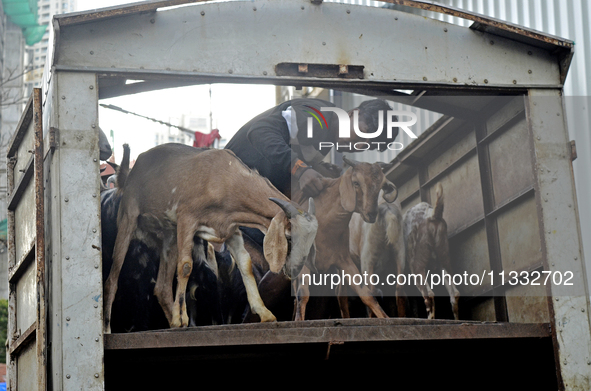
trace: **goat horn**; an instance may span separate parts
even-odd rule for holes
[[[359,162],[355,160],[351,159],[349,159],[345,156],[343,156],[343,161],[348,165],[352,167],[355,167]]]
[[[281,209],[285,212],[285,213],[287,217],[291,219],[291,218],[297,214],[301,214],[301,211],[300,211],[289,202],[284,200],[279,199],[272,197],[268,198],[282,208]]]
[[[314,215],[315,213],[315,206],[314,199],[311,197],[309,197],[309,201],[308,212],[309,215]]]
[[[390,181],[386,181],[382,187],[384,191],[383,198],[387,201],[385,202],[391,203],[395,201],[398,195],[398,191],[396,186],[391,182]]]

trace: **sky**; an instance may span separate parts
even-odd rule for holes
[[[213,128],[217,128],[224,139],[229,140],[242,125],[258,114],[275,105],[275,85],[238,84],[213,84],[167,89],[100,100],[99,104],[110,104],[141,115],[182,126],[178,121],[183,115],[209,118],[211,112]],[[99,126],[109,136],[113,131],[114,139],[110,141],[114,149],[115,161],[119,162],[122,152],[122,146],[125,142],[130,145],[131,158],[135,159],[140,153],[155,146],[155,133],[159,130],[166,130],[165,126],[145,119],[99,106]],[[77,0],[78,12],[131,3],[136,1],[106,0]],[[211,86],[211,100],[209,91]]]

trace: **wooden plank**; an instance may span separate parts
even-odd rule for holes
[[[105,335],[105,350],[116,350],[226,346],[313,343],[341,341],[345,342],[410,341],[465,339],[530,338],[550,338],[550,329],[547,323],[529,324],[482,322],[443,321],[407,318],[391,318],[389,319],[343,319],[324,321],[281,322],[268,324],[261,323],[238,325],[210,326],[142,332]]]

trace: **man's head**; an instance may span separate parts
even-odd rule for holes
[[[381,152],[387,149],[386,144],[394,141],[398,133],[397,127],[392,130],[392,138],[388,139],[386,129],[388,118],[388,111],[392,109],[386,101],[381,99],[375,99],[362,102],[358,107],[349,112],[351,131],[351,137],[349,141],[353,143],[360,142],[368,142],[371,150],[379,149]],[[357,135],[354,129],[354,112],[358,112],[358,121],[359,131],[366,133],[371,133],[376,132],[379,127],[381,115],[382,119],[382,131],[379,136],[370,139],[361,137]],[[395,116],[392,121],[398,121]],[[351,152],[355,152],[359,150],[351,150]]]

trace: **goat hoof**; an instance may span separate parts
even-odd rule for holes
[[[263,311],[263,313],[259,315],[261,319],[261,322],[275,322],[277,321],[276,318],[270,311],[266,310],[267,311]]]

